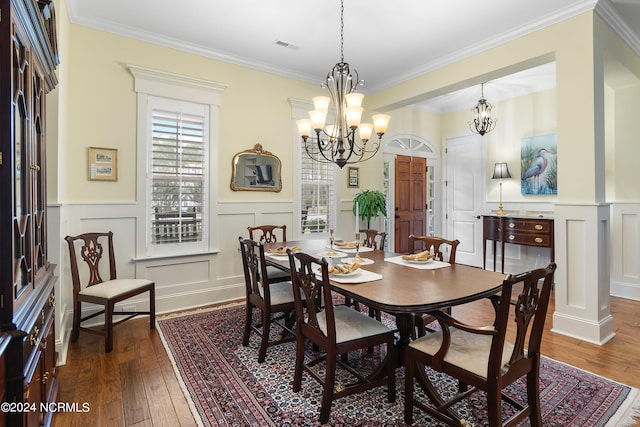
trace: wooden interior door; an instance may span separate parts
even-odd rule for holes
[[[395,162],[395,225],[394,229],[395,243],[395,251],[401,253],[409,251],[408,244],[408,238],[410,234],[425,235],[426,229],[426,158],[403,156],[397,155]]]

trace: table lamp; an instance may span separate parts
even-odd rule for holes
[[[493,174],[492,179],[499,179],[500,191],[500,199],[499,208],[497,212],[496,211],[497,215],[505,215],[506,213],[503,208],[502,199],[502,183],[503,178],[511,178],[508,168],[507,163],[503,162],[500,162],[495,164],[494,170]]]

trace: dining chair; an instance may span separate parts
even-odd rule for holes
[[[286,233],[287,225],[276,226],[278,225],[262,225],[260,226],[247,227],[249,234],[249,239],[263,243],[274,243],[279,242],[283,243],[287,241]],[[270,265],[267,268],[267,274],[271,283],[279,282],[290,281],[290,273]],[[281,237],[277,237],[279,233]]]
[[[466,424],[451,406],[479,390],[486,392],[488,426],[510,426],[518,424],[528,417],[532,426],[542,426],[539,389],[540,347],[556,264],[552,263],[546,267],[515,275],[509,275],[503,282],[500,294],[490,297],[495,311],[495,318],[492,325],[480,326],[465,324],[445,313],[437,311],[433,313],[441,327],[441,331],[428,334],[411,342],[405,350],[405,402],[404,417],[406,423],[412,424],[414,407],[422,410],[452,426]],[[443,397],[430,382],[425,371],[425,366],[449,375],[471,389],[460,388],[453,396]],[[505,388],[526,375],[527,402],[522,403],[505,392]],[[429,398],[430,403],[414,395],[414,379],[423,389]],[[502,401],[512,406],[515,412],[502,423]],[[515,284],[522,286],[512,304],[512,292]],[[512,342],[506,340],[509,328],[509,337],[515,337]],[[515,325],[515,330],[508,325]]]
[[[447,262],[450,264],[455,264],[456,250],[460,240],[450,240],[439,237],[429,236],[416,236],[412,234],[409,237],[409,248],[412,253],[417,253],[424,250],[430,250],[433,246],[433,252],[436,260]],[[423,336],[426,331],[433,331],[426,327],[435,320],[435,317],[424,313],[416,313],[414,316],[414,321],[417,333],[417,336]],[[441,310],[451,315],[451,308],[447,307]]]
[[[252,329],[261,336],[260,347],[258,353],[258,363],[263,363],[266,357],[267,348],[295,340],[295,332],[293,328],[294,305],[293,288],[290,280],[271,283],[268,276],[263,243],[239,237],[240,249],[245,279],[246,303],[246,312],[243,339],[243,346],[248,346]],[[275,323],[282,329],[282,333],[275,339],[271,340],[271,323]],[[260,324],[253,324],[253,308],[260,310]]]
[[[365,234],[365,238],[362,242],[362,246],[372,248],[375,250],[377,249],[384,250],[387,233],[373,229],[361,229],[360,232]]]
[[[377,320],[343,305],[334,305],[328,271],[328,263],[325,257],[321,259],[300,251],[296,252],[288,250],[295,302],[296,336],[296,352],[293,391],[298,393],[301,389],[303,371],[321,384],[323,389],[319,420],[322,425],[328,422],[333,400],[374,388],[386,385],[388,402],[395,402],[395,357],[394,332]],[[372,375],[365,376],[349,365],[346,356],[349,352],[366,349],[373,346],[379,346],[381,354],[386,351],[386,355]],[[320,350],[320,354],[314,353],[313,360],[305,361],[305,345],[308,340]],[[336,371],[338,367],[345,369],[352,378],[345,379],[349,384],[336,384]],[[324,377],[316,365],[324,361]],[[303,295],[306,299],[306,311],[303,303]]]
[[[455,264],[456,250],[460,240],[450,240],[439,237],[429,236],[416,236],[412,234],[409,237],[409,250],[413,253],[417,253],[425,250],[429,250],[433,246],[435,257],[436,260],[447,262],[451,264]]]
[[[373,229],[360,229],[360,233],[364,233],[365,237],[361,246],[371,248],[374,250],[384,250],[387,233],[383,232]],[[360,310],[360,305],[357,301],[353,301],[350,297],[345,297],[345,305],[349,306],[353,306],[356,310]],[[369,308],[369,313],[370,317],[375,317],[379,320],[381,319],[381,315],[380,311],[375,309]]]
[[[105,352],[111,352],[113,348],[113,327],[138,315],[150,315],[150,329],[155,329],[155,283],[146,279],[124,278],[117,278],[113,233],[109,232],[94,232],[64,237],[68,244],[71,276],[73,288],[73,319],[71,341],[77,341],[80,330],[105,336]],[[116,304],[141,294],[149,291],[149,311],[114,311]],[[101,310],[82,317],[82,302],[103,306]],[[83,322],[98,316],[104,314],[104,324],[96,326],[82,326]],[[78,256],[85,261],[88,269],[80,268]],[[109,274],[108,280],[104,280],[101,276],[106,270]],[[103,268],[100,263],[103,259],[108,265],[108,269]],[[115,316],[127,316],[115,321]]]

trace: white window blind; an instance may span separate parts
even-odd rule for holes
[[[300,160],[301,168],[301,229],[303,234],[324,233],[335,227],[335,166],[330,163],[325,163],[316,161],[310,158],[306,151],[302,147]]]
[[[150,212],[150,241],[152,245],[174,244],[192,242],[201,242],[203,238],[203,217],[205,217],[207,177],[207,116],[203,114],[190,114],[183,111],[173,111],[166,109],[151,108],[152,139],[151,144],[151,173],[149,202]]]

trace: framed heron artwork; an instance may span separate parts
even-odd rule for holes
[[[557,194],[557,134],[544,135],[529,137],[521,139],[521,193],[524,195],[541,194],[546,195],[553,195]]]

